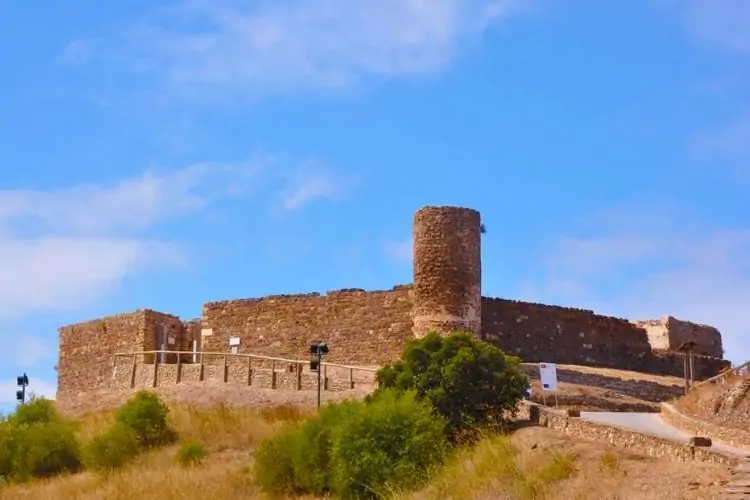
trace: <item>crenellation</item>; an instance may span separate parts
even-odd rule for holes
[[[114,390],[134,383],[137,387],[174,384],[199,380],[246,385],[249,378],[262,387],[271,387],[271,368],[281,370],[273,377],[281,387],[297,384],[293,365],[252,359],[252,369],[244,358],[223,355],[234,352],[297,360],[309,358],[309,343],[315,340],[325,340],[332,349],[325,361],[358,366],[378,366],[398,359],[407,341],[433,330],[445,334],[457,329],[468,331],[527,362],[549,362],[601,366],[668,375],[683,375],[684,356],[674,351],[687,341],[696,342],[695,374],[698,379],[710,377],[729,365],[723,358],[721,335],[714,327],[682,321],[669,316],[657,320],[635,321],[601,315],[587,309],[481,296],[481,218],[478,211],[459,207],[422,207],[414,216],[414,282],[369,292],[359,288],[204,302],[200,318],[183,321],[178,316],[146,309],[61,327],[57,399],[71,399],[95,390]],[[133,356],[119,358],[115,370],[114,353],[171,350],[180,353],[137,356],[133,366]],[[343,390],[347,385],[346,376],[339,374],[326,383]],[[306,373],[302,385],[309,388],[312,374]],[[231,338],[239,338],[239,345],[230,345]]]

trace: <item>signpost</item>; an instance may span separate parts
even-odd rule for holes
[[[320,408],[321,404],[321,372],[322,356],[329,353],[329,349],[326,343],[321,341],[311,343],[310,348],[311,359],[310,362],[310,371],[317,371],[317,407]]]
[[[543,403],[546,407],[546,402],[545,391],[551,391],[554,395],[556,408],[558,405],[557,396],[556,392],[558,391],[558,382],[557,377],[556,364],[552,363],[540,363],[539,365],[540,381],[542,392]]]

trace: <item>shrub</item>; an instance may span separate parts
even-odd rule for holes
[[[475,438],[479,427],[490,426],[501,430],[507,428],[512,417],[516,414],[518,402],[522,399],[528,378],[521,370],[519,358],[506,355],[498,348],[478,339],[472,333],[456,333],[445,338],[435,333],[430,333],[423,338],[411,341],[407,344],[402,359],[379,370],[377,374],[379,388],[370,400],[377,399],[384,389],[414,390],[420,398],[428,400],[439,414],[446,418],[448,423],[446,430],[451,441],[455,442],[468,438]]]
[[[331,489],[343,498],[372,498],[384,496],[396,490],[410,488],[424,483],[428,478],[430,469],[444,460],[448,447],[444,431],[446,423],[441,417],[435,415],[429,404],[418,401],[413,392],[399,393],[384,390],[376,400],[367,405],[359,404],[359,411],[340,421],[333,433],[331,457],[332,461],[332,474]]]
[[[116,422],[126,425],[135,431],[139,445],[143,448],[148,448],[171,443],[176,440],[176,433],[169,426],[167,420],[169,409],[159,398],[155,393],[146,391],[139,391],[134,397],[118,409],[116,413]]]
[[[116,423],[102,434],[94,438],[84,447],[83,452],[84,463],[88,469],[108,472],[120,468],[137,456],[139,449],[138,436],[133,429],[121,423]]]
[[[178,463],[183,466],[199,465],[207,454],[205,447],[202,443],[195,441],[191,441],[183,444],[179,450],[176,457]]]
[[[255,453],[254,473],[257,483],[264,492],[274,495],[281,495],[295,491],[294,467],[291,454],[291,450],[299,436],[298,428],[291,425],[286,427],[276,435],[261,442]]]
[[[28,402],[18,406],[15,412],[8,417],[7,422],[16,425],[23,425],[44,424],[56,422],[60,422],[63,420],[55,407],[53,402],[44,398],[38,398],[34,397]]]
[[[294,472],[294,486],[296,490],[317,494],[321,494],[329,490],[331,482],[332,452],[334,433],[337,428],[348,419],[362,413],[364,407],[360,402],[347,401],[322,407],[317,416],[304,422],[299,428],[296,438],[292,443],[290,451]]]
[[[0,483],[2,483],[2,479],[8,479],[12,476],[13,468],[13,448],[11,426],[4,421],[0,423]]]
[[[345,498],[375,497],[384,492],[417,484],[426,479],[430,467],[443,460],[447,446],[444,433],[445,420],[435,415],[428,404],[417,401],[413,392],[401,393],[386,390],[374,403],[346,402],[324,406],[318,415],[300,425],[287,427],[278,435],[263,442],[255,454],[255,472],[257,482],[265,492],[280,495],[295,493],[325,494],[331,492]]]
[[[27,480],[33,477],[49,477],[60,473],[77,471],[81,464],[81,449],[72,425],[65,421],[40,424],[26,425],[10,424],[10,446],[12,461],[12,470],[10,476],[14,479],[20,481]]]

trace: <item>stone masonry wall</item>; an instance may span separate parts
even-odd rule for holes
[[[496,345],[508,353],[519,357],[525,362],[552,362],[560,364],[577,364],[634,369],[640,368],[651,351],[645,332],[626,320],[598,315],[588,310],[553,306],[485,297],[482,306],[482,338]]]
[[[675,350],[685,343],[691,341],[697,344],[695,349],[696,353],[719,358],[723,357],[723,346],[720,332],[713,327],[680,320],[670,316],[666,316],[659,319],[637,321],[633,323],[646,330],[650,344],[655,349],[664,349]]]
[[[176,316],[147,309],[144,311],[145,315],[146,328],[144,339],[144,351],[158,350],[175,351],[185,351],[189,349],[186,344],[184,326],[182,321]],[[177,355],[172,353],[163,355],[163,363],[175,363],[177,360]],[[144,363],[154,363],[154,355],[145,355]]]
[[[446,334],[459,330],[472,332],[479,336],[481,331],[481,225],[479,211],[456,207],[423,207],[415,213],[413,227],[414,261],[414,336],[421,337],[430,331]]]
[[[112,378],[113,360],[112,354],[116,352],[129,352],[143,350],[147,311],[140,310],[132,313],[117,315],[73,325],[64,326],[59,329],[59,354],[57,400],[76,397],[98,388],[106,387]]]
[[[750,451],[750,430],[745,430],[737,428],[723,427],[704,421],[696,419],[682,413],[669,403],[661,403],[661,414],[664,419],[674,426],[688,433],[710,437],[714,442],[720,442],[733,447],[745,450]]]
[[[398,359],[406,342],[412,338],[411,303],[411,286],[399,286],[387,291],[340,290],[321,295],[316,293],[300,295],[273,296],[257,299],[235,300],[204,304],[202,319],[202,350],[208,352],[230,352],[229,339],[233,336],[240,337],[239,353],[249,353],[303,360],[309,358],[309,346],[312,341],[325,340],[331,349],[325,361],[366,365],[377,365]]]
[[[710,463],[722,463],[732,465],[737,464],[738,458],[722,454],[710,448],[692,446],[686,442],[684,443],[633,431],[613,425],[606,425],[588,421],[575,417],[568,416],[561,412],[535,404],[524,403],[519,416],[522,420],[527,415],[528,420],[538,425],[547,427],[559,433],[577,438],[604,443],[614,448],[627,450],[653,457],[659,457],[675,462],[696,461]]]

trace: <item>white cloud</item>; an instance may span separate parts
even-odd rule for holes
[[[750,54],[750,3],[746,0],[681,0],[679,4],[683,11],[687,30],[696,39],[719,48],[739,53]]]
[[[27,398],[32,393],[38,397],[43,397],[47,399],[54,400],[56,396],[57,384],[40,379],[30,377],[27,389]],[[0,407],[4,405],[15,405],[16,401],[16,390],[20,389],[16,385],[15,375],[11,380],[0,380]]]
[[[245,194],[251,187],[255,175],[271,160],[260,157],[246,163],[230,164],[206,163],[192,165],[185,168],[158,173],[152,169],[132,178],[122,179],[109,185],[88,184],[49,191],[37,190],[0,190],[0,230],[10,227],[32,227],[37,231],[100,233],[112,230],[137,230],[145,228],[160,219],[203,208],[209,201],[220,196]]]
[[[738,160],[750,160],[750,111],[739,115],[729,122],[707,129],[697,134],[692,138],[691,144],[696,153],[703,154],[713,155],[717,154]]]
[[[383,243],[383,251],[386,256],[398,262],[411,262],[413,259],[413,247],[412,238],[408,238],[400,241],[387,241]]]
[[[77,66],[87,63],[91,56],[91,46],[89,40],[82,39],[78,39],[70,42],[64,49],[58,58],[58,63],[67,66]]]
[[[642,225],[603,224],[587,236],[561,236],[548,247],[552,249],[546,260],[546,280],[526,286],[527,299],[586,307],[601,313],[636,319],[656,318],[668,314],[687,320],[716,326],[723,333],[726,356],[736,362],[750,359],[750,327],[746,321],[747,305],[750,301],[750,228],[728,228],[692,226],[682,219],[675,218],[667,225],[653,224],[648,214],[641,214]]]
[[[286,178],[286,185],[281,194],[281,201],[284,211],[294,211],[316,200],[323,199],[336,199],[343,196],[354,187],[354,181],[343,174],[334,174],[322,161],[309,161]]]
[[[52,368],[56,362],[58,355],[56,342],[52,342],[44,340],[32,335],[25,334],[21,334],[14,337],[14,342],[9,345],[6,344],[4,349],[0,353],[0,359],[4,363],[12,363],[19,368],[24,369],[38,366],[43,362],[49,362],[49,368]]]
[[[137,72],[154,74],[173,90],[180,90],[183,96],[243,96],[303,90],[325,90],[348,88],[367,76],[386,77],[430,75],[441,71],[454,60],[463,43],[479,35],[492,24],[525,7],[530,0],[284,0],[262,1],[236,0],[184,0],[171,7],[152,12],[128,31],[126,39],[119,42],[121,54]]]
[[[212,201],[232,195],[242,195],[248,192],[258,171],[265,166],[266,158],[257,158],[246,163],[232,164],[203,163],[159,173],[152,169],[140,175],[101,185],[91,184],[48,190],[0,190],[0,284],[0,319],[20,318],[38,312],[72,310],[84,307],[100,296],[112,290],[123,278],[153,266],[178,266],[185,263],[184,247],[147,237],[144,232],[160,220],[202,210]]]

